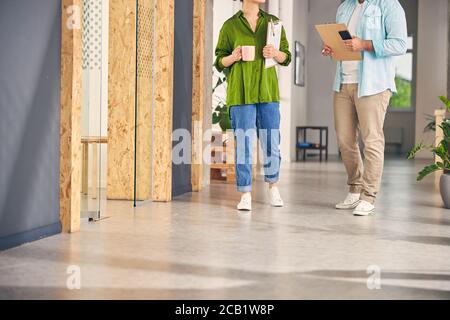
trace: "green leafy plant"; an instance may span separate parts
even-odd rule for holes
[[[227,83],[227,79],[229,75],[229,69],[226,69],[218,75],[218,79],[213,89],[213,98],[215,102],[215,106],[212,115],[212,120],[213,124],[219,124],[223,132],[231,129],[231,124],[229,112],[229,108],[227,107],[225,99],[218,94],[217,95],[217,90],[222,87],[226,87]]]
[[[221,103],[219,103],[215,108],[213,113],[212,116],[212,120],[213,124],[219,124],[219,125],[223,132],[227,132],[226,131],[231,129],[231,123],[229,115],[228,108],[225,104]]]
[[[426,115],[425,115],[428,122],[424,129],[424,133],[431,132],[435,132],[436,130],[436,124],[435,117],[431,115],[427,114]]]
[[[436,123],[435,118],[434,116],[429,114],[425,114],[426,119],[428,122],[424,129],[424,133],[431,132],[435,132],[436,130]],[[440,96],[439,98],[443,103],[447,109],[448,110],[450,110],[450,100],[448,99],[444,96]]]
[[[416,144],[412,150],[408,154],[408,159],[414,159],[418,153],[423,150],[428,150],[441,159],[436,163],[425,166],[418,174],[417,181],[421,181],[427,176],[437,171],[443,170],[444,171],[449,171],[450,169],[449,144],[450,146],[450,119],[445,119],[439,127],[443,130],[444,137],[437,147],[427,145],[422,142]],[[444,103],[447,110],[450,112],[450,101],[447,97],[442,96],[438,98]],[[437,126],[434,124],[434,128]]]
[[[443,96],[440,96],[439,98],[443,103],[446,107],[447,110],[450,111],[450,101],[447,97]]]

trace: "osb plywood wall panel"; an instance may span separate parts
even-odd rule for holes
[[[82,4],[80,0],[62,0],[62,33],[61,56],[61,115],[60,142],[61,146],[60,165],[60,212],[62,228],[63,232],[74,232],[79,230],[80,226],[80,218],[81,168],[81,81],[82,59],[82,44],[81,21]]]
[[[151,171],[152,125],[152,101],[153,73],[154,23],[154,11],[153,0],[140,0],[138,14],[138,74],[137,85],[138,107],[137,145],[136,162],[137,183],[136,196],[137,200],[147,200],[151,199],[151,179],[152,175]]]
[[[135,103],[135,88],[136,44],[135,38],[136,22],[136,0],[115,0],[110,2],[109,60],[108,119],[108,159],[107,192],[108,199],[132,200],[134,196],[134,145]]]
[[[205,69],[204,65],[205,51],[205,28],[206,0],[194,0],[193,25],[193,65],[192,110],[192,129],[193,133],[192,146],[192,158],[191,173],[192,191],[199,191],[202,189],[203,175],[203,137],[204,95]]]
[[[139,0],[138,17],[136,21],[136,0],[116,0],[110,2],[110,53],[108,127],[108,199],[117,199],[130,200],[134,199],[135,149],[135,133],[136,135],[136,200],[151,200],[151,192],[152,116],[153,42],[154,11],[153,0]],[[137,97],[137,127],[135,116],[135,97]],[[138,47],[136,48],[136,28],[138,28]],[[138,53],[136,62],[136,49]]]
[[[155,40],[155,48],[156,60],[155,67],[154,114],[154,122],[153,139],[154,143],[152,160],[153,182],[152,197],[154,201],[170,201],[172,197],[172,134],[173,112],[173,76],[174,54],[174,0],[155,0],[156,9]]]

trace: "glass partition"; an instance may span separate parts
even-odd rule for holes
[[[151,200],[152,182],[152,173],[151,169],[152,153],[153,94],[154,60],[154,24],[155,0],[136,0],[136,47],[135,110],[134,136],[134,205],[136,206],[145,202]]]
[[[107,99],[108,71],[108,19],[109,1],[103,0],[83,0],[82,41],[82,126],[81,131],[82,141],[82,191],[81,202],[82,218],[87,218],[91,221],[102,219],[102,211],[106,204],[106,151],[108,139],[107,134],[107,110],[108,106]]]

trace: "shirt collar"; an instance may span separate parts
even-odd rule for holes
[[[266,11],[265,13],[261,8],[259,11],[259,17],[266,17],[267,15]],[[244,15],[243,11],[241,9],[237,14],[238,17],[243,17]]]

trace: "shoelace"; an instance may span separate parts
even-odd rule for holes
[[[347,196],[347,197],[344,202],[344,204],[351,204],[359,200],[355,198],[354,198],[351,196]]]
[[[370,203],[365,202],[361,202],[358,206],[357,209],[362,210],[367,210],[371,209],[371,207]]]
[[[279,190],[273,190],[272,192],[272,196],[274,200],[281,202],[282,198],[281,200],[281,194],[280,196]]]

